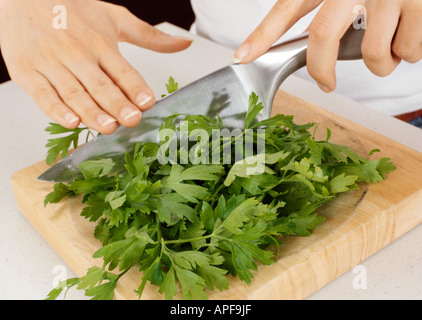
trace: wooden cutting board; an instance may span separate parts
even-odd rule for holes
[[[378,251],[417,225],[422,221],[422,154],[329,112],[281,91],[277,93],[272,114],[279,113],[295,116],[295,122],[300,124],[311,122],[319,123],[317,134],[321,139],[325,139],[327,126],[332,130],[332,142],[348,145],[365,155],[371,150],[377,148],[382,150],[374,156],[391,158],[397,168],[386,180],[377,184],[362,185],[360,190],[346,193],[325,206],[319,211],[327,220],[308,237],[284,237],[277,263],[267,266],[260,266],[251,284],[247,285],[236,278],[229,279],[230,290],[209,292],[210,299],[303,299]],[[18,205],[24,215],[74,271],[79,276],[85,275],[88,268],[94,265],[101,266],[101,259],[92,259],[92,254],[102,246],[93,236],[94,225],[80,216],[82,205],[79,198],[69,199],[58,204],[44,207],[43,202],[45,195],[52,191],[53,184],[34,180],[48,167],[43,160],[41,162],[13,174],[12,183]],[[115,292],[115,299],[138,299],[134,291],[141,281],[141,274],[136,270],[131,270],[120,280]],[[144,291],[142,299],[163,299],[156,287],[148,284]]]

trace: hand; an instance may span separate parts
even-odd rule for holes
[[[335,68],[340,40],[357,15],[357,6],[364,6],[367,12],[365,33],[361,48],[364,62],[371,72],[379,76],[387,76],[395,69],[402,60],[412,63],[417,62],[422,59],[422,0],[396,0],[392,1],[374,0],[326,0],[309,26],[309,43],[307,55],[307,68],[309,73],[324,91],[329,92],[334,90],[336,86]],[[236,51],[234,58],[242,63],[247,63],[255,59],[264,53],[291,27],[301,18],[320,5],[323,0],[279,0],[262,22],[256,29]]]
[[[175,52],[185,49],[191,44],[190,40],[165,34],[132,15],[126,8],[95,0],[0,0],[0,45],[5,62],[12,80],[29,93],[40,108],[54,121],[68,128],[75,128],[82,122],[87,126],[103,134],[109,134],[115,131],[119,124],[130,127],[137,125],[141,118],[141,112],[151,107],[155,103],[153,93],[139,73],[123,58],[118,49],[118,41],[124,41],[159,52]],[[54,14],[52,9],[57,5],[65,6],[67,17],[67,29],[58,29],[53,27]]]

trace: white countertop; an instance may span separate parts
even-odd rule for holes
[[[58,279],[74,277],[74,273],[22,215],[17,207],[10,181],[11,174],[35,163],[45,159],[46,151],[45,144],[49,136],[44,130],[50,121],[38,108],[28,95],[11,81],[0,85],[0,125],[3,133],[0,138],[3,151],[0,162],[0,300],[12,300],[44,299]],[[422,224],[366,260],[357,268],[344,274],[312,295],[307,299],[422,299]],[[175,35],[189,36],[195,40],[190,48],[180,53],[172,54],[158,54],[126,44],[121,44],[121,52],[135,68],[139,70],[158,97],[165,92],[164,84],[171,75],[183,86],[230,63],[232,59],[232,51],[226,48],[191,34],[168,23],[158,26],[163,30]],[[334,93],[326,94],[320,91],[317,86],[291,75],[282,86],[285,91],[342,116],[422,152],[422,130],[385,115],[379,113]],[[80,292],[70,290],[66,299],[88,299]],[[361,280],[363,276],[367,287],[356,287],[357,280]]]

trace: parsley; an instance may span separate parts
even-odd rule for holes
[[[388,158],[369,160],[348,147],[329,142],[331,133],[328,129],[326,141],[317,141],[310,131],[316,124],[295,125],[292,116],[280,115],[255,123],[255,118],[263,107],[253,92],[249,100],[249,107],[245,120],[245,129],[233,138],[221,137],[217,147],[212,143],[200,150],[207,163],[197,164],[187,161],[185,165],[173,162],[160,164],[160,144],[138,142],[133,153],[124,155],[124,170],[117,170],[117,164],[111,159],[100,159],[88,161],[79,165],[84,177],[66,185],[59,182],[45,199],[45,205],[58,202],[71,195],[82,195],[83,208],[81,215],[95,223],[95,236],[103,245],[93,256],[103,260],[103,267],[91,267],[85,276],[67,280],[49,293],[47,299],[56,299],[63,291],[73,287],[83,290],[93,299],[111,299],[118,280],[129,270],[134,267],[141,271],[139,288],[133,288],[140,298],[148,281],[167,299],[173,299],[180,289],[184,299],[206,299],[209,291],[229,289],[228,275],[235,276],[249,284],[259,264],[267,265],[275,262],[282,237],[286,235],[308,236],[324,219],[316,213],[319,206],[333,199],[340,193],[358,189],[360,183],[374,183],[383,180],[395,167]],[[209,132],[223,127],[222,120],[202,115],[175,115],[164,120],[161,128],[172,128],[192,132],[197,128]],[[240,160],[226,162],[222,150],[229,147],[232,160],[237,147],[235,142],[246,138],[247,129],[252,129],[253,145],[258,143],[260,135],[264,135],[265,153],[249,154]],[[76,141],[76,132],[60,144],[63,152],[69,141]],[[169,91],[177,87],[170,78]],[[187,150],[178,150],[178,156],[182,157]],[[181,116],[184,122],[176,123]]]
[[[170,77],[169,80],[169,81],[166,85],[167,93],[170,94],[178,90],[178,84],[179,83],[175,82],[174,78]],[[166,96],[168,94],[162,94],[161,96],[162,98]]]
[[[54,163],[60,155],[62,159],[67,156],[69,150],[73,145],[73,148],[77,148],[79,141],[79,137],[82,132],[87,130],[86,141],[88,141],[90,135],[95,136],[93,132],[86,127],[80,127],[73,129],[68,129],[58,124],[50,123],[48,127],[44,130],[50,134],[55,135],[68,133],[68,135],[62,136],[58,138],[49,139],[46,145],[48,149],[46,160],[46,163],[50,165]]]

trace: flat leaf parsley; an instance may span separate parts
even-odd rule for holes
[[[47,299],[56,299],[63,291],[73,287],[82,290],[93,299],[111,299],[118,280],[133,267],[140,271],[139,286],[133,290],[141,297],[147,282],[153,285],[168,299],[172,299],[180,292],[184,299],[207,299],[209,291],[229,289],[228,275],[232,275],[249,284],[253,279],[253,271],[258,271],[258,265],[268,265],[275,262],[277,249],[282,243],[281,238],[286,235],[308,236],[324,219],[315,211],[323,204],[334,199],[340,193],[358,189],[358,183],[374,183],[383,180],[395,167],[389,159],[368,160],[350,148],[329,142],[330,131],[325,141],[318,141],[310,132],[315,124],[298,125],[293,122],[293,116],[278,115],[254,124],[255,118],[263,107],[253,92],[245,121],[245,129],[237,136],[221,140],[217,149],[212,144],[205,156],[213,158],[228,146],[234,151],[237,139],[245,139],[246,129],[253,129],[253,143],[257,143],[260,134],[264,134],[265,154],[249,154],[245,159],[228,162],[221,157],[219,164],[163,163],[158,162],[160,144],[139,142],[133,153],[126,153],[124,170],[115,170],[117,165],[112,159],[97,159],[80,164],[83,177],[68,184],[58,183],[45,199],[45,204],[56,203],[69,196],[80,195],[85,206],[81,213],[83,217],[96,223],[95,235],[103,246],[92,256],[103,260],[102,267],[91,267],[84,276],[67,280],[49,293]],[[182,116],[183,123],[193,130],[202,128],[208,132],[222,127],[222,121],[204,115]],[[76,139],[76,134],[61,143],[50,143],[54,150],[49,152],[49,163],[61,151]],[[181,116],[173,116],[163,121],[163,128],[182,129],[177,121]],[[261,161],[264,169],[258,173],[250,168]],[[173,79],[168,86],[171,91],[177,87]],[[179,149],[179,157],[185,152]]]

